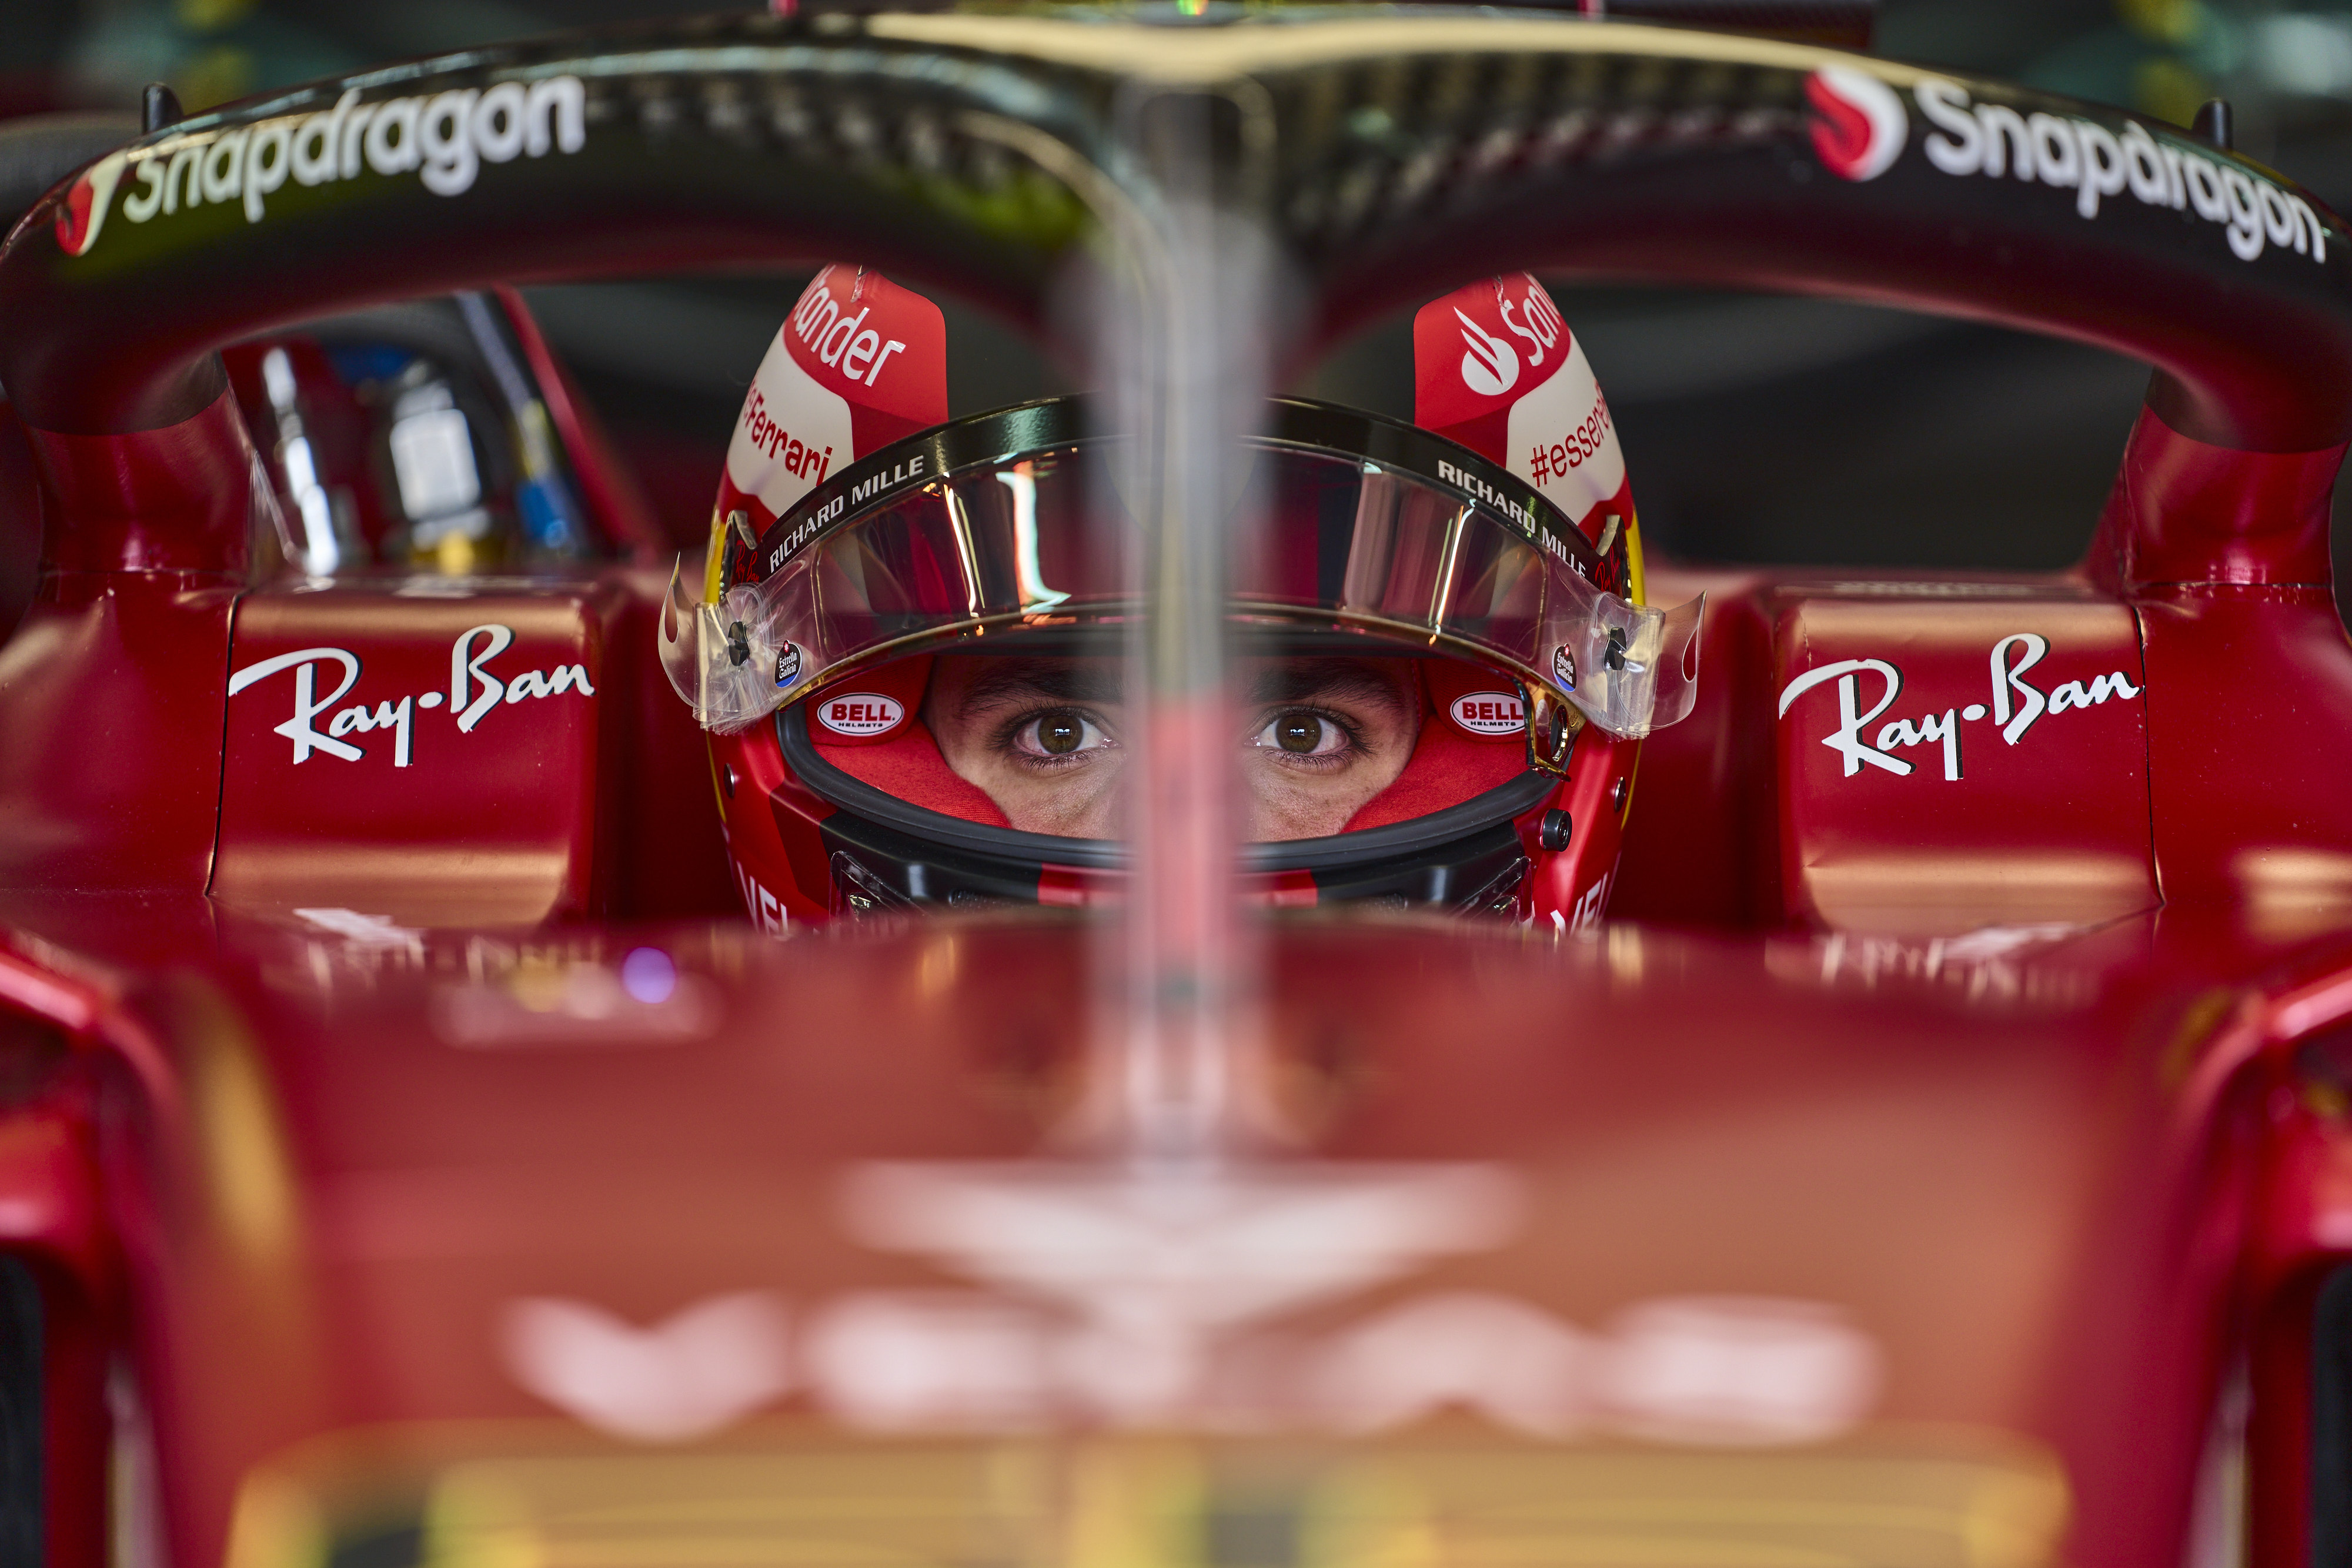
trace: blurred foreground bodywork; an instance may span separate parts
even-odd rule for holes
[[[1262,1564],[1576,1560],[2012,1564],[2343,1560],[2352,1008],[2352,661],[2327,578],[2326,497],[2352,423],[2352,235],[2272,172],[2126,115],[1779,41],[1534,16],[1363,11],[1154,26],[1127,16],[832,15],[550,41],[403,68],[184,122],[101,160],[47,199],[0,253],[0,377],[27,433],[46,530],[41,598],[0,657],[0,1074],[7,1526],[49,1562],[318,1563],[877,1561]],[[1711,594],[1698,712],[1643,743],[1642,800],[1560,799],[1626,824],[1623,859],[1590,884],[1528,892],[1528,925],[1313,911],[1242,921],[1181,789],[1154,798],[1129,942],[1041,918],[805,923],[728,868],[721,835],[756,831],[775,781],[719,776],[652,658],[665,573],[611,559],[651,540],[518,306],[464,290],[604,270],[850,253],[977,298],[1100,365],[1071,296],[1157,311],[1137,403],[1164,457],[1222,448],[1181,352],[1204,305],[1151,266],[1255,267],[1208,215],[1246,217],[1305,307],[1298,358],[1353,323],[1510,265],[1855,295],[2083,337],[2158,366],[2089,559],[2062,578],[1650,572],[1654,601]],[[422,372],[334,372],[425,420],[374,521],[302,488],[284,458],[319,367],[231,345],[445,290],[474,335]],[[1159,469],[1155,609],[1198,607],[1201,497]],[[1153,694],[1179,719],[1215,654],[1160,618]],[[399,102],[435,154],[353,130]]]

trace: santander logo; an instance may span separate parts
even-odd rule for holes
[[[1508,342],[1488,333],[1457,307],[1454,312],[1461,324],[1463,340],[1467,347],[1460,364],[1463,382],[1475,392],[1488,396],[1498,396],[1509,391],[1518,380],[1519,363],[1517,353]]]
[[[1838,176],[1853,182],[1866,182],[1885,172],[1900,155],[1907,141],[1908,118],[1899,95],[1875,77],[1845,67],[1829,66],[1817,68],[1807,80],[1807,96],[1816,112],[1810,128],[1814,147],[1823,164]]]

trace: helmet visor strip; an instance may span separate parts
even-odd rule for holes
[[[978,416],[898,444],[838,476],[755,537],[730,528],[718,601],[697,603],[677,578],[661,628],[665,669],[707,727],[737,730],[854,668],[961,639],[1118,623],[1133,613],[1131,560],[1138,528],[1123,507],[1108,506],[1107,443],[1081,434],[1076,404],[1065,402]],[[1265,528],[1234,568],[1232,613],[1244,622],[1343,632],[1482,660],[1566,700],[1611,734],[1635,737],[1685,716],[1695,697],[1698,602],[1668,612],[1633,604],[1613,589],[1624,580],[1622,549],[1606,557],[1522,481],[1428,433],[1355,412],[1283,399],[1268,434],[1253,442],[1249,470]]]

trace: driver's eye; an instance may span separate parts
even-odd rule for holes
[[[1322,716],[1305,710],[1293,710],[1276,715],[1250,743],[1255,747],[1276,748],[1297,757],[1327,756],[1343,749],[1349,741],[1346,731],[1338,724]]]
[[[1057,711],[1038,716],[1022,726],[1013,736],[1016,749],[1034,756],[1062,758],[1101,748],[1111,743],[1099,727],[1082,714],[1070,711]]]

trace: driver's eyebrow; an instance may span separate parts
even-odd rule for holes
[[[1121,672],[1114,661],[991,657],[991,666],[974,678],[957,704],[959,717],[1002,706],[1037,702],[1118,703],[1122,691]]]
[[[1349,699],[1387,707],[1397,712],[1407,712],[1412,705],[1395,682],[1384,678],[1376,670],[1355,659],[1336,658],[1309,660],[1286,660],[1262,670],[1251,684],[1248,699],[1252,705],[1307,701]]]

